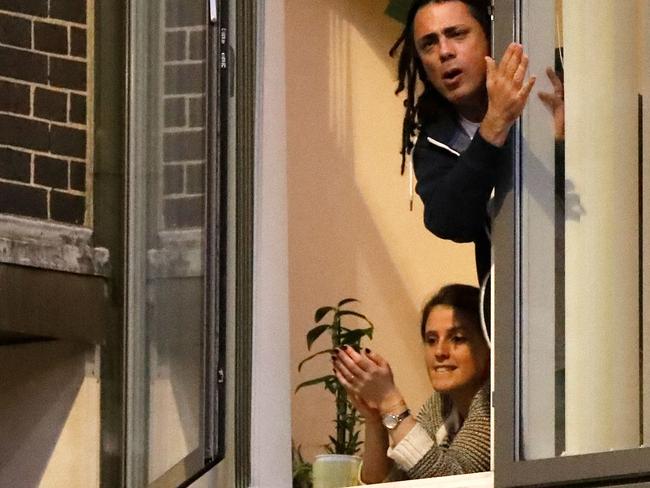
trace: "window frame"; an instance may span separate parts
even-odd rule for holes
[[[125,212],[129,216],[125,228],[129,237],[126,260],[128,269],[125,314],[125,365],[124,387],[126,392],[124,429],[125,433],[124,486],[187,486],[224,459],[226,447],[226,384],[225,379],[227,290],[229,286],[227,274],[227,239],[231,223],[228,218],[229,140],[232,125],[229,120],[231,63],[229,22],[232,17],[228,1],[203,1],[206,6],[206,46],[207,52],[206,75],[206,132],[207,136],[205,225],[206,229],[204,258],[205,274],[203,289],[203,304],[201,410],[199,445],[158,478],[147,483],[142,477],[141,460],[147,457],[147,431],[141,419],[132,414],[141,411],[147,400],[147,393],[133,388],[141,380],[136,359],[144,356],[146,345],[140,331],[134,330],[133,325],[144,321],[143,297],[146,292],[136,278],[144,274],[142,258],[135,255],[135,246],[147,231],[143,225],[146,210],[142,171],[137,166],[147,151],[147,121],[142,110],[137,110],[147,98],[137,88],[145,85],[150,72],[140,68],[148,65],[146,48],[150,25],[148,21],[149,8],[139,2],[129,2],[126,10],[128,38],[125,43],[128,53],[126,81],[128,85],[127,104],[128,171]]]
[[[513,163],[513,175],[514,189],[507,196],[492,229],[494,266],[498,271],[494,277],[494,295],[495,303],[494,322],[494,353],[496,358],[494,371],[496,387],[493,392],[494,416],[494,449],[493,453],[495,486],[541,486],[605,480],[624,486],[625,482],[636,482],[650,480],[650,448],[643,447],[632,449],[535,460],[519,460],[520,447],[519,442],[521,427],[519,419],[522,379],[520,372],[521,356],[522,307],[526,299],[522,294],[522,167],[523,163],[522,124],[519,120],[514,128]],[[511,41],[520,42],[525,28],[522,0],[494,0],[495,18],[493,33],[495,55],[499,57]]]

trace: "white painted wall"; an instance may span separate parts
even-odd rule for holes
[[[637,99],[639,91],[639,60],[640,4],[636,2],[621,2],[614,4],[605,0],[564,1],[564,26],[565,55],[566,133],[566,178],[575,185],[583,211],[579,219],[566,219],[566,449],[568,455],[639,447],[639,385],[638,232],[638,158]],[[594,41],[598,38],[598,54],[594,56]]]
[[[291,486],[290,418],[289,327],[287,208],[285,84],[284,9],[281,1],[258,3],[261,16],[259,53],[257,155],[255,178],[255,193],[253,344],[253,378],[251,433],[251,486],[262,488]]]

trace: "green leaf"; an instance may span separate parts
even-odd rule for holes
[[[339,383],[335,376],[331,375],[329,380],[325,382],[325,388],[330,392],[333,394],[336,394]]]
[[[358,302],[360,301],[354,298],[347,298],[342,300],[338,303],[337,307],[339,307],[339,308],[346,304],[354,302]]]
[[[328,354],[332,354],[332,349],[327,349],[329,350],[323,350],[311,355],[300,362],[298,366],[298,371],[300,371],[304,363],[319,355]]]
[[[294,391],[294,393],[295,393],[302,388],[308,386],[315,385],[321,383],[325,383],[327,389],[327,382],[332,380],[336,378],[332,375],[328,375],[326,376],[325,376],[306,381],[299,384]]]
[[[372,326],[373,325],[368,318],[364,315],[358,312],[350,310],[339,310],[335,315],[339,317],[341,316],[348,315],[357,317],[362,319]]]
[[[329,324],[322,324],[311,329],[307,334],[307,345],[309,351],[312,345],[327,329],[332,326]]]
[[[372,328],[368,329],[354,329],[344,333],[341,338],[341,343],[346,344],[358,344],[363,337],[367,336],[371,337],[372,333]]]
[[[384,13],[389,16],[398,21],[404,24],[406,23],[408,11],[413,0],[391,0],[386,8]]]
[[[331,311],[335,311],[336,309],[335,307],[329,306],[323,306],[325,307],[320,307],[315,313],[314,320],[316,323],[323,319],[324,316]]]

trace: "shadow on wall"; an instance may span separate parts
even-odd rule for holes
[[[308,9],[298,0],[287,0],[287,84],[289,220],[290,290],[292,304],[306,290],[293,286],[302,280],[319,300],[334,301],[357,290],[359,271],[382,270],[375,283],[384,288],[387,301],[397,300],[406,293],[390,256],[382,246],[382,239],[356,181],[358,161],[355,152],[355,102],[353,98],[355,70],[350,49],[351,30],[362,27],[371,29],[365,39],[370,39],[377,58],[386,58],[385,69],[392,71],[392,62],[387,54],[388,46],[382,42],[397,35],[397,23],[382,15],[382,24],[369,25],[368,18],[378,17],[382,11],[376,0],[354,1],[317,1]],[[391,152],[375,162],[377,173],[399,172],[398,133]],[[368,78],[366,88],[371,92],[377,88],[376,82]],[[377,123],[368,116],[367,125],[372,126]],[[359,260],[365,261],[366,269],[360,269]],[[371,139],[365,142],[372,145],[378,142]],[[387,99],[383,92],[379,104]],[[387,208],[395,202],[386,201]]]
[[[87,471],[91,479],[98,477],[99,431],[94,432],[94,449],[88,449],[88,444],[78,437],[78,450],[56,458],[55,467],[50,464],[64,429],[79,395],[84,380],[87,354],[95,347],[68,342],[54,341],[1,347],[0,369],[3,373],[0,388],[2,392],[0,399],[0,430],[3,440],[0,444],[0,486],[23,487],[42,486],[47,470],[49,482],[65,480],[66,486],[82,486],[68,468],[73,467],[74,471]],[[98,426],[98,418],[88,418],[89,423],[86,427]],[[86,435],[93,437],[93,428],[86,428]],[[98,407],[95,416],[99,415]]]
[[[428,396],[430,389],[422,364],[417,327],[418,311],[423,300],[434,288],[451,281],[471,282],[475,281],[471,247],[446,243],[433,237],[423,227],[421,206],[408,213],[408,177],[399,175],[402,99],[395,96],[395,62],[387,53],[401,30],[401,25],[384,14],[385,2],[374,0],[315,0],[307,5],[301,0],[286,0],[289,263],[289,286],[292,345],[292,384],[330,370],[327,360],[315,361],[298,376],[295,367],[306,352],[304,338],[315,309],[349,296],[361,299],[359,310],[368,315],[377,327],[372,347],[387,356],[393,365],[399,386],[408,381],[406,396],[413,400],[413,408]],[[330,432],[331,405],[325,393],[314,388],[312,392],[302,391],[293,399],[293,434],[297,444],[302,444],[308,457],[319,449],[317,443],[325,443]],[[456,269],[457,261],[467,264]]]

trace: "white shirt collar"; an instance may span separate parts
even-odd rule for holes
[[[480,122],[473,122],[458,114],[459,119],[459,123],[460,123],[463,129],[470,138],[470,139],[474,139],[473,138],[480,126]]]

